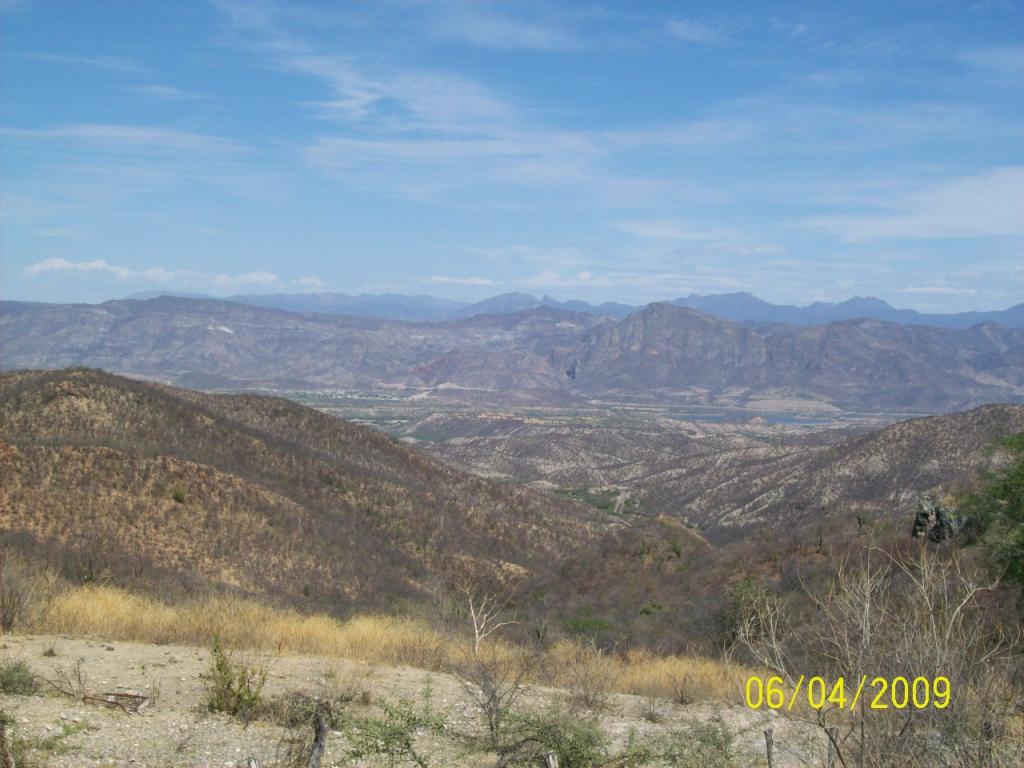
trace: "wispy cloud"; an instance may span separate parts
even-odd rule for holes
[[[667,241],[698,241],[733,240],[741,237],[741,233],[735,230],[715,228],[696,228],[688,226],[681,222],[669,219],[658,219],[656,220],[631,220],[619,222],[615,227],[621,231],[643,239]]]
[[[443,7],[433,15],[432,26],[438,36],[479,46],[502,49],[518,49],[552,51],[563,51],[581,47],[582,42],[578,35],[563,26],[539,21],[518,19],[483,6],[458,5],[453,7]]]
[[[289,26],[274,6],[245,7],[221,0],[236,31],[275,68],[315,79],[329,90],[328,98],[305,102],[320,115],[343,124],[344,133],[326,131],[306,142],[301,152],[310,167],[334,174],[339,183],[419,199],[482,187],[570,187],[587,199],[647,200],[680,189],[682,181],[625,172],[618,155],[661,147],[687,149],[733,142],[748,134],[750,128],[737,122],[695,121],[640,130],[600,131],[547,128],[535,115],[476,80],[455,72],[383,67],[352,54],[327,51],[288,31]],[[459,11],[476,18],[482,10]]]
[[[321,137],[304,150],[311,167],[338,172],[348,183],[413,195],[436,194],[456,189],[498,184],[536,186],[576,185],[601,175],[596,166],[603,154],[599,146],[590,143],[587,136],[550,132],[546,133],[512,133],[474,138],[441,137],[431,138],[383,138],[359,139],[344,137]]]
[[[128,86],[124,90],[135,95],[149,100],[163,102],[180,102],[204,100],[210,97],[200,93],[164,84],[144,84],[146,85]]]
[[[472,249],[473,256],[493,262],[517,265],[543,265],[559,269],[568,269],[577,268],[589,263],[583,248],[569,245],[525,245],[517,244],[476,248]]]
[[[488,278],[478,277],[463,277],[435,275],[430,278],[430,283],[440,285],[471,286],[493,286],[498,284],[495,281]]]
[[[987,74],[1007,77],[1019,80],[1024,79],[1024,45],[1005,45],[974,49],[962,53],[960,59],[970,66]]]
[[[289,29],[288,7],[270,4],[245,4],[230,0],[218,0],[217,4],[245,45],[262,55],[277,69],[315,78],[331,93],[327,98],[306,103],[322,116],[367,124],[379,129],[405,132],[428,131],[458,134],[477,131],[497,123],[505,123],[515,114],[511,107],[485,87],[472,79],[453,72],[371,65],[351,53],[322,49]]]
[[[0,128],[0,136],[13,140],[76,142],[90,146],[121,151],[177,152],[182,150],[208,152],[240,152],[244,147],[235,141],[216,136],[159,127],[117,124],[78,124],[59,127],[29,129],[13,128]]]
[[[22,272],[26,277],[33,278],[48,274],[85,275],[103,277],[121,282],[168,285],[173,284],[184,287],[205,287],[223,291],[247,287],[277,285],[280,281],[276,274],[266,271],[257,271],[234,275],[175,269],[159,266],[137,269],[109,263],[105,260],[72,261],[64,258],[49,258],[24,267]]]
[[[895,292],[905,294],[947,296],[973,296],[978,293],[978,289],[951,286],[929,285],[927,286],[912,286],[900,289]]]
[[[717,30],[706,24],[694,20],[675,17],[666,22],[665,29],[666,33],[673,38],[682,42],[707,45],[720,43],[724,41],[724,36]]]
[[[1008,166],[992,169],[979,174],[952,179],[918,191],[892,203],[891,212],[883,213],[850,214],[816,217],[809,220],[810,226],[826,230],[850,241],[895,238],[925,239],[961,237],[1024,236],[1024,166]]]
[[[41,62],[74,67],[90,67],[130,74],[142,74],[151,71],[131,59],[120,56],[104,55],[80,56],[39,52],[15,52],[14,56]]]

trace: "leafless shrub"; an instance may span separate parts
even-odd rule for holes
[[[318,698],[334,703],[336,707],[345,704],[353,703],[363,706],[369,706],[373,699],[371,689],[370,672],[365,669],[358,672],[351,670],[344,672],[333,670],[326,674],[323,686],[323,694]]]
[[[45,682],[52,688],[59,693],[72,698],[80,700],[89,694],[87,678],[83,666],[84,660],[80,658],[70,669],[60,665],[54,669],[52,678],[44,678]]]
[[[592,643],[586,645],[573,643],[555,647],[555,654],[573,701],[577,705],[587,710],[600,711],[607,707],[611,694],[616,686],[619,670],[611,653]]]
[[[668,679],[672,696],[672,700],[676,703],[682,705],[688,705],[694,701],[694,687],[693,682],[690,676],[686,674],[669,675]]]
[[[814,712],[817,723],[831,735],[839,763],[845,766],[974,766],[990,768],[1019,765],[1024,756],[1024,740],[1013,730],[1020,727],[1015,710],[1021,699],[1021,629],[1000,618],[997,583],[966,567],[958,553],[940,554],[923,547],[909,556],[898,556],[870,547],[857,556],[840,562],[830,583],[823,589],[806,589],[814,610],[799,622],[791,621],[783,604],[769,596],[751,607],[738,640],[754,658],[789,681],[818,674],[831,682],[843,677],[848,688],[868,681],[855,712],[833,704]],[[896,678],[948,678],[951,695],[948,707],[870,707],[881,686],[871,687],[875,677],[890,681]]]
[[[643,719],[649,722],[657,724],[665,721],[662,701],[654,692],[648,692],[644,697],[642,712]]]

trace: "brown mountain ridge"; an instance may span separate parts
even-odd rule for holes
[[[479,478],[423,455],[385,435],[274,397],[203,394],[132,380],[89,369],[56,372],[26,371],[0,375],[0,528],[8,538],[32,541],[89,569],[146,572],[182,583],[213,584],[332,607],[383,605],[396,598],[420,596],[431,579],[479,568],[527,577],[550,573],[563,549],[588,542],[604,525],[594,510],[516,487]]]

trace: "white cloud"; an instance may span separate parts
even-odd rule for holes
[[[201,287],[228,290],[251,286],[267,286],[279,283],[279,278],[273,273],[266,271],[257,271],[234,275],[186,270],[173,270],[161,266],[138,269],[111,264],[102,259],[87,261],[73,261],[62,258],[50,258],[24,267],[22,271],[26,277],[33,278],[48,274],[67,274],[90,275],[110,278],[122,282],[173,284],[185,287]]]
[[[877,214],[853,214],[817,217],[807,221],[811,226],[829,231],[848,241],[870,240],[892,238],[922,239],[960,237],[1024,236],[1024,166],[1007,166],[943,182],[909,195],[893,204],[891,213]]]
[[[429,279],[432,284],[469,286],[493,286],[498,284],[491,279],[479,277],[456,277],[450,276],[434,275]]]
[[[561,289],[581,288],[592,289],[610,289],[616,287],[618,276],[613,274],[597,275],[587,269],[572,275],[564,276],[556,270],[546,269],[538,274],[521,281],[519,285],[530,288]]]
[[[291,282],[295,286],[320,291],[326,290],[328,288],[328,284],[321,278],[313,276],[304,276],[295,279]]]

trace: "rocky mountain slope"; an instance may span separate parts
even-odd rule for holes
[[[574,387],[593,394],[616,392],[681,394],[725,393],[731,389],[743,395],[776,391],[821,398],[845,408],[948,411],[987,401],[1024,400],[1024,331],[985,324],[961,331],[860,320],[813,326],[771,326],[763,330],[715,319],[698,311],[666,304],[654,304],[613,326],[591,329],[582,337],[573,365]]]
[[[456,572],[482,569],[491,574],[546,575],[557,567],[558,555],[568,544],[583,545],[605,527],[597,514],[586,507],[473,476],[425,456],[386,436],[281,399],[252,396],[215,396],[134,381],[89,369],[63,372],[20,372],[0,376],[0,526],[6,539],[49,552],[88,578],[106,572],[177,584],[212,584],[331,607],[384,605],[387,601],[420,595],[430,580]]]
[[[529,393],[535,400],[616,398],[740,405],[769,401],[795,401],[798,408],[938,412],[961,409],[986,402],[1024,401],[1024,330],[985,324],[961,331],[859,319],[813,326],[774,325],[756,328],[719,319],[673,304],[654,304],[622,320],[545,307],[438,323],[404,323],[378,319],[296,313],[219,301],[164,297],[146,301],[124,301],[95,305],[46,305],[3,303],[0,307],[0,365],[5,368],[85,365],[190,386],[210,388],[426,390],[434,392],[455,389],[503,395]]]
[[[370,387],[392,389],[453,384],[481,388],[500,382],[502,389],[557,387],[565,377],[555,363],[584,330],[601,322],[595,317],[550,309],[475,317],[447,323],[405,323],[376,319],[296,313],[220,301],[165,297],[144,301],[119,301],[96,305],[52,305],[0,303],[0,365],[4,368],[54,368],[83,365],[191,386],[280,389]]]

